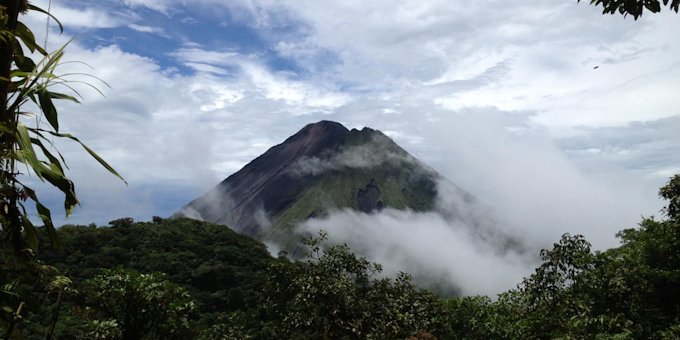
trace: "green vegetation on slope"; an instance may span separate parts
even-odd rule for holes
[[[130,219],[112,220],[110,228],[100,228],[77,226],[64,226],[58,231],[63,247],[62,252],[47,248],[43,253],[44,260],[78,282],[91,278],[103,268],[126,267],[145,273],[162,272],[173,282],[190,287],[193,295],[209,311],[229,311],[253,308],[256,302],[253,298],[262,287],[266,278],[264,272],[272,259],[264,245],[246,236],[237,233],[226,227],[188,219],[156,219],[154,223],[135,223]]]
[[[105,268],[126,268],[142,273],[163,273],[163,278],[186,289],[197,305],[192,319],[197,325],[213,323],[220,314],[236,311],[248,311],[256,308],[266,279],[266,270],[273,260],[264,245],[246,236],[238,234],[226,227],[188,219],[167,219],[155,218],[153,223],[134,223],[129,217],[110,222],[111,227],[79,226],[68,225],[57,230],[63,249],[57,250],[51,247],[42,250],[41,257],[45,262],[73,280],[73,290],[79,294],[70,294],[70,300],[63,319],[68,327],[57,328],[57,333],[62,332],[68,336],[76,336],[79,332],[71,333],[79,326],[75,319],[89,317],[77,309],[77,304],[94,302],[94,298],[85,292],[93,292],[86,283],[104,272]]]

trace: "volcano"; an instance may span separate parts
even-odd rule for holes
[[[321,121],[306,126],[280,144],[273,147],[224,180],[211,190],[180,209],[174,216],[182,216],[225,225],[260,240],[274,240],[282,244],[290,244],[292,239],[299,240],[299,236],[294,235],[294,229],[297,224],[310,218],[327,216],[333,210],[350,209],[369,214],[388,208],[420,212],[437,210],[438,184],[444,179],[441,175],[412,156],[382,132],[370,128],[348,129],[339,123],[330,121]],[[456,186],[448,186],[453,188],[461,202],[472,202],[475,198]]]

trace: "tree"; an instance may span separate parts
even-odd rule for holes
[[[119,330],[114,334],[120,334],[122,340],[133,340],[145,338],[172,339],[184,339],[190,337],[189,317],[195,308],[194,303],[186,290],[166,280],[163,274],[143,274],[130,270],[118,269],[120,270],[105,270],[99,275],[87,282],[87,294],[91,306],[97,308],[97,314],[95,319],[91,324],[93,330],[101,330],[102,325]]]
[[[327,238],[324,232],[318,238],[311,238],[306,242],[310,249],[308,261],[293,263],[282,261],[272,265],[269,283],[265,290],[264,313],[270,321],[272,333],[262,337],[269,338],[287,338],[356,339],[401,339],[427,331],[434,331],[437,326],[433,321],[441,312],[435,296],[414,286],[406,274],[399,275],[395,280],[374,278],[381,270],[380,266],[352,253],[347,245],[338,245],[322,250],[321,243]]]
[[[659,196],[669,201],[668,205],[664,211],[671,220],[678,221],[680,217],[680,174],[677,174],[670,178],[668,183],[663,187],[659,191]]]
[[[616,14],[617,12],[625,16],[632,15],[636,21],[642,15],[645,10],[649,11],[653,13],[657,13],[661,11],[661,1],[665,7],[670,4],[670,9],[678,13],[680,6],[680,0],[600,0],[591,0],[590,4],[603,7],[603,14]],[[579,2],[582,0],[576,0]]]

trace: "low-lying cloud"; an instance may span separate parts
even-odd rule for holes
[[[302,159],[292,166],[292,173],[297,176],[318,175],[327,171],[338,170],[345,168],[358,169],[376,167],[386,163],[391,163],[398,167],[401,164],[416,163],[416,159],[400,150],[395,150],[395,144],[385,138],[373,136],[370,141],[362,144],[350,146],[337,153],[334,153],[328,157],[310,157]]]
[[[300,224],[296,231],[302,235],[309,235],[321,229],[328,232],[329,240],[332,244],[346,243],[358,254],[383,265],[386,275],[392,276],[402,271],[412,274],[416,283],[448,293],[467,294],[495,294],[511,287],[529,273],[535,261],[534,252],[530,256],[526,251],[529,245],[523,244],[518,235],[510,232],[509,228],[500,227],[492,209],[478,202],[471,194],[433,172],[431,176],[437,183],[437,198],[434,212],[418,212],[388,208],[369,214],[347,209],[332,211],[326,217],[310,219]],[[371,168],[387,162],[395,162],[394,166],[400,166],[400,162],[418,162],[415,158],[403,152],[394,152],[384,147],[381,153],[375,138],[371,143],[348,148],[339,153],[324,160],[315,158],[313,162],[309,159],[297,164],[298,171],[316,175],[326,171],[350,167]],[[380,146],[395,145],[379,139]]]
[[[511,287],[529,273],[533,263],[531,259],[511,249],[499,249],[478,237],[470,226],[459,221],[449,221],[436,212],[425,213],[385,209],[379,213],[367,214],[350,210],[344,210],[333,213],[328,218],[308,220],[299,227],[299,231],[313,233],[321,229],[328,231],[331,243],[346,243],[357,253],[383,265],[384,274],[392,276],[401,271],[411,273],[417,283],[466,295],[485,294],[493,295]]]

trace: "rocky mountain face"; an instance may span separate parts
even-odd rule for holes
[[[261,240],[290,240],[295,225],[309,218],[326,216],[331,210],[348,208],[367,213],[389,208],[417,211],[429,211],[435,209],[437,197],[437,183],[442,177],[410,155],[382,132],[368,128],[349,130],[339,123],[328,121],[321,121],[306,126],[295,134],[258,157],[205,194],[192,201],[175,214],[227,226]],[[469,194],[461,191],[461,195],[470,198]]]

